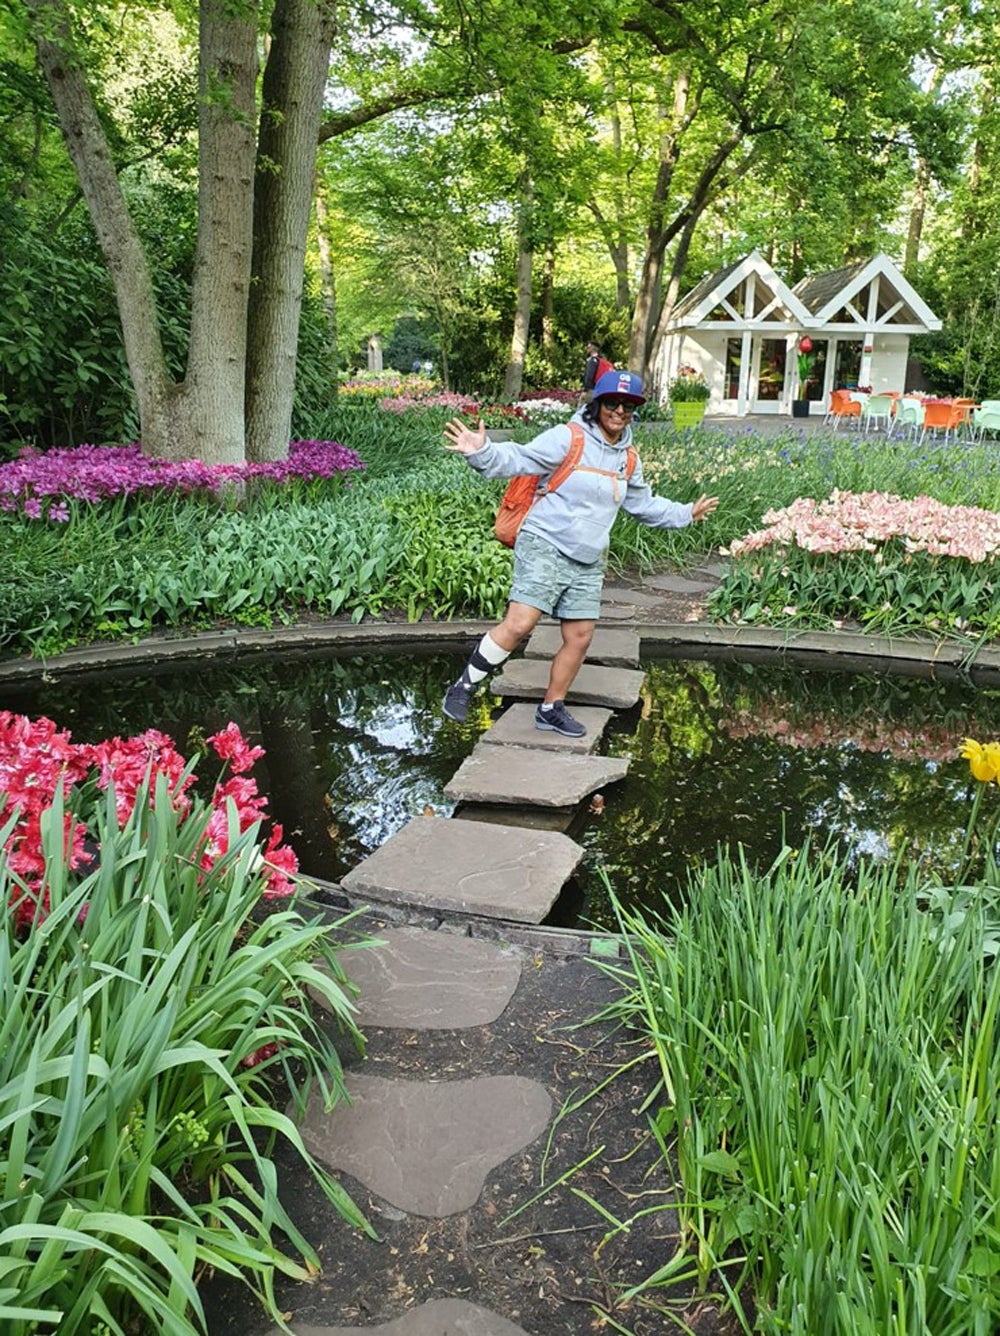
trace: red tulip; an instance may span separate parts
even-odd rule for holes
[[[811,339],[808,335],[803,335],[799,342],[799,347],[800,351],[807,354],[813,350],[813,343]]]

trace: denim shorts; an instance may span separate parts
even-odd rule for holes
[[[510,600],[525,604],[562,620],[597,620],[599,616],[606,562],[581,563],[568,558],[547,542],[523,530],[518,536],[514,547],[515,565]]]

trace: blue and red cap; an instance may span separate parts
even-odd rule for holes
[[[645,403],[646,399],[643,393],[643,385],[640,377],[628,371],[615,369],[604,373],[597,381],[594,387],[593,396],[594,400],[607,396],[624,398],[638,405]]]

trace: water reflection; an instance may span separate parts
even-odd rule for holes
[[[947,868],[958,856],[972,792],[967,765],[955,759],[963,736],[1000,737],[1000,697],[996,691],[891,678],[863,678],[726,664],[675,661],[649,665],[641,708],[616,719],[606,750],[632,758],[627,780],[604,791],[604,804],[583,804],[569,833],[588,850],[577,894],[583,920],[606,922],[600,868],[626,901],[648,905],[682,894],[689,872],[715,858],[717,846],[742,843],[752,863],[771,861],[785,842],[828,839],[850,858],[900,856]],[[306,873],[334,882],[411,818],[429,809],[444,817],[454,812],[442,790],[489,721],[495,698],[482,695],[467,725],[460,728],[441,718],[440,697],[462,663],[459,655],[318,656],[283,662],[165,669],[159,673],[82,683],[42,683],[4,694],[0,706],[33,715],[46,714],[82,742],[159,726],[191,755],[202,738],[232,720],[268,753],[254,772]]]

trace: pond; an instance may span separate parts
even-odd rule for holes
[[[616,717],[604,745],[608,753],[632,758],[628,778],[606,790],[602,812],[583,804],[566,829],[587,851],[579,876],[556,907],[552,921],[585,926],[610,923],[604,876],[626,903],[651,907],[685,893],[688,873],[716,857],[717,846],[742,844],[751,863],[765,865],[787,844],[830,843],[850,859],[905,857],[945,870],[957,862],[974,786],[957,750],[967,734],[982,740],[1000,736],[1000,689],[890,677],[863,677],[717,662],[673,661],[644,662],[647,676],[640,707]],[[415,815],[454,813],[442,791],[501,702],[482,693],[468,723],[460,728],[440,715],[441,696],[465,660],[461,654],[410,654],[338,655],[168,668],[141,676],[108,676],[89,681],[41,682],[0,692],[0,707],[53,719],[82,742],[160,727],[190,756],[204,737],[232,720],[268,753],[255,772],[307,875],[335,882]]]

